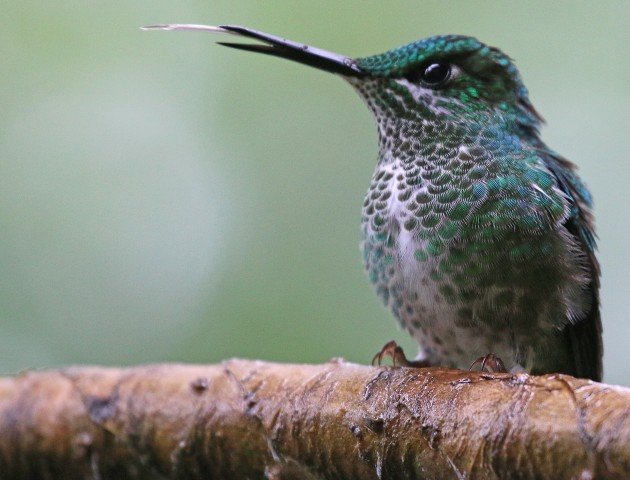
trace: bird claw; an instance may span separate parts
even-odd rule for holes
[[[490,353],[476,359],[470,366],[469,370],[472,370],[477,364],[481,364],[481,371],[485,371],[489,373],[507,373],[507,370],[503,362],[499,357],[492,353]]]
[[[373,358],[371,364],[374,366],[381,366],[384,358],[391,358],[393,366],[398,366],[420,368],[429,366],[428,362],[424,361],[411,361],[407,359],[402,348],[393,340],[385,344],[382,348]]]

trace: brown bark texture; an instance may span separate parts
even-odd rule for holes
[[[0,378],[0,479],[147,479],[460,479],[630,479],[630,389],[560,375],[490,374],[431,368],[421,369],[362,366],[339,360],[320,365],[295,365],[239,360],[209,366],[169,364],[122,368],[78,367]]]

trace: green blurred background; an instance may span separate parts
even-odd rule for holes
[[[213,44],[217,37],[195,32],[142,32],[138,26],[166,22],[241,24],[352,56],[372,54],[434,33],[467,33],[501,48],[516,59],[536,106],[549,122],[542,134],[549,144],[575,162],[595,195],[601,259],[606,381],[630,385],[629,259],[630,226],[628,222],[630,74],[628,58],[630,2],[528,2],[430,1],[346,2],[124,1],[65,1],[49,2],[5,2],[0,20],[0,107],[0,373],[75,363],[126,364],[162,361],[212,362],[235,356],[297,362],[322,362],[338,355],[365,364],[384,342],[394,337],[413,352],[412,345],[373,293],[364,272],[358,247],[360,208],[376,159],[376,131],[369,113],[353,91],[338,78],[294,63],[230,50]]]

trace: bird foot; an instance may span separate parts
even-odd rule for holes
[[[381,366],[383,359],[391,358],[393,366],[400,366],[418,368],[428,367],[429,363],[423,360],[417,361],[408,360],[405,355],[403,349],[393,340],[384,345],[380,351],[372,358],[372,366]]]
[[[491,373],[507,373],[507,370],[503,362],[499,357],[492,353],[490,353],[476,359],[471,365],[469,370],[472,370],[477,364],[481,364],[481,371],[485,371]]]

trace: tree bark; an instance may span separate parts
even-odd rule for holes
[[[287,365],[254,361],[232,360],[216,365],[159,365],[128,368],[75,367],[61,370],[26,373],[0,379],[0,479],[62,478],[67,479],[153,478],[202,479],[522,479],[630,479],[630,390],[562,375],[490,374],[432,368],[420,369],[361,366],[338,360],[322,365]]]

